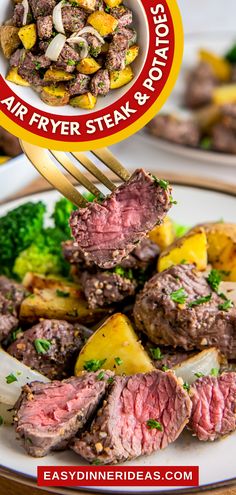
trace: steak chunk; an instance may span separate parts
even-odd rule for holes
[[[206,279],[191,265],[176,265],[156,275],[146,283],[142,292],[138,294],[134,308],[134,314],[137,327],[146,334],[152,342],[162,345],[178,346],[186,350],[199,349],[215,346],[227,357],[231,359],[236,359],[236,309],[233,308],[226,312],[218,308],[224,301],[219,295],[212,291]],[[174,301],[173,293],[182,289],[186,297],[184,305]]]
[[[190,427],[199,440],[204,441],[213,441],[226,435],[232,432],[236,429],[236,373],[232,372],[225,372],[220,377],[206,376],[199,379],[191,386],[192,412],[190,423]]]
[[[53,31],[53,20],[51,15],[44,17],[39,17],[37,20],[37,29],[38,35],[41,40],[50,39],[52,35]]]
[[[80,74],[77,74],[75,78],[69,85],[69,91],[70,95],[78,95],[87,93],[89,90],[90,76],[79,73]]]
[[[69,73],[74,72],[76,64],[79,61],[80,57],[79,53],[71,47],[69,45],[65,45],[62,50],[57,62],[53,65],[57,68],[64,70]]]
[[[223,153],[229,153],[236,154],[236,128],[231,127],[227,122],[222,121],[222,123],[219,123],[213,127],[212,132],[212,145],[213,149],[219,151]]]
[[[2,276],[0,278],[0,341],[7,337],[11,330],[16,329],[19,323],[18,315],[20,305],[26,294],[25,288],[19,284]]]
[[[190,72],[187,78],[187,85],[185,93],[185,105],[190,108],[197,108],[205,105],[211,102],[213,91],[218,82],[216,78],[210,65],[202,61],[199,65]]]
[[[20,76],[31,84],[35,86],[40,86],[43,84],[43,80],[41,79],[39,69],[47,68],[51,65],[51,61],[44,55],[34,55],[30,52],[27,52],[19,67],[18,72]]]
[[[108,70],[101,69],[92,77],[91,81],[90,86],[92,94],[96,96],[100,95],[101,96],[106,96],[108,93],[110,89],[110,79]]]
[[[188,395],[171,372],[154,371],[147,374],[139,374],[128,377],[116,377],[102,406],[92,424],[89,432],[83,433],[80,438],[76,439],[72,442],[72,449],[91,463],[96,459],[105,464],[115,463],[136,458],[142,455],[148,455],[158,450],[166,447],[177,439],[188,421],[191,411],[191,401]]]
[[[56,0],[29,0],[29,3],[33,13],[34,18],[51,15],[56,4]]]
[[[115,7],[111,9],[110,14],[118,20],[118,27],[120,28],[125,27],[133,23],[133,14],[131,10],[127,8],[123,5],[117,7],[116,7]]]
[[[99,272],[94,274],[84,271],[81,276],[80,280],[85,296],[88,302],[89,307],[93,309],[100,307],[104,307],[109,305],[123,301],[126,298],[134,295],[137,287],[137,283],[134,279],[130,279],[115,273],[106,272]]]
[[[15,5],[14,12],[12,20],[12,24],[17,27],[22,27],[23,23],[24,13],[24,6],[20,3]]]
[[[200,133],[199,129],[197,125],[194,121],[188,120],[182,120],[175,117],[171,115],[157,115],[148,125],[147,127],[150,133],[155,136],[159,138],[167,140],[177,144],[190,146],[193,147],[197,147],[199,143],[200,139]]]
[[[65,321],[55,320],[43,320],[30,329],[20,334],[19,338],[9,346],[8,353],[28,366],[42,373],[50,379],[61,379],[71,374],[75,360],[85,341],[85,337],[83,329],[80,325],[73,325]]]
[[[82,29],[85,26],[87,15],[85,11],[75,6],[64,6],[62,10],[62,18],[63,24],[65,31],[69,33],[73,33],[78,31]]]
[[[22,393],[16,405],[16,432],[22,440],[25,449],[31,456],[40,457],[47,455],[52,450],[65,449],[70,439],[83,427],[93,414],[98,406],[103,396],[108,385],[107,379],[113,374],[109,371],[104,373],[104,379],[100,380],[98,376],[100,372],[94,373],[83,373],[82,376],[70,378],[61,382],[55,381],[50,383],[34,382],[23,387]]]
[[[95,202],[90,204],[86,207],[72,213],[70,223],[73,235],[79,247],[88,261],[92,261],[102,268],[111,268],[118,264],[134,249],[136,244],[157,224],[162,222],[170,207],[170,190],[164,181],[160,181],[141,169],[136,171],[126,183],[119,186],[101,205]]]

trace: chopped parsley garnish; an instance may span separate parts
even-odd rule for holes
[[[212,147],[212,138],[207,136],[205,136],[200,142],[200,148],[204,150],[210,150]]]
[[[234,307],[234,305],[233,301],[229,300],[227,300],[223,303],[218,305],[218,309],[223,311],[227,311],[233,307]]]
[[[176,200],[175,201],[172,195],[169,197],[170,204],[177,205],[178,204]]]
[[[160,348],[158,347],[156,348],[150,348],[150,351],[153,359],[156,360],[161,360],[163,356]]]
[[[9,384],[13,383],[13,382],[17,381],[17,377],[12,373],[7,376],[6,377],[6,383]]]
[[[184,382],[183,387],[185,390],[189,392],[190,390],[190,385],[186,382]]]
[[[100,381],[104,379],[104,372],[102,371],[98,374],[97,379],[99,381]]]
[[[210,374],[212,376],[213,376],[217,377],[219,374],[219,370],[216,368],[212,368]]]
[[[98,83],[98,87],[102,89],[103,87],[104,89],[105,83],[101,81],[101,82]]]
[[[111,384],[114,382],[114,377],[109,377],[107,381],[110,385]]]
[[[3,418],[4,417],[0,416],[0,426],[2,426],[4,422]]]
[[[212,297],[212,294],[210,294],[204,297],[201,297],[189,303],[188,306],[190,308],[206,303],[210,301]]]
[[[185,226],[181,224],[179,224],[175,222],[173,222],[173,224],[175,232],[176,237],[180,238],[181,237],[187,232],[189,231],[190,227]]]
[[[95,372],[99,370],[103,365],[106,361],[108,359],[97,360],[99,359],[90,359],[92,360],[85,361],[84,365],[84,369],[87,371]]]
[[[34,346],[38,354],[46,354],[50,348],[51,346],[51,342],[49,340],[43,339],[35,339],[34,342]]]
[[[37,61],[34,62],[36,70],[39,70],[41,67],[41,63]]]
[[[180,304],[184,304],[186,301],[188,296],[185,291],[184,288],[181,288],[175,291],[170,294],[170,297],[172,301],[177,303]]]
[[[74,60],[70,59],[67,61],[67,65],[72,66],[76,65],[76,62]]]
[[[146,424],[149,430],[150,429],[156,429],[160,431],[163,431],[163,427],[160,422],[159,422],[154,419],[151,419],[147,421]]]
[[[103,464],[102,463],[99,459],[95,459],[92,461],[92,465],[98,466]]]
[[[123,364],[123,360],[119,357],[117,357],[114,359],[116,364],[119,366]]]
[[[169,370],[169,367],[165,365],[162,366],[162,371],[164,371],[164,372]]]
[[[71,293],[63,291],[59,289],[56,290],[56,295],[59,297],[63,298],[67,298],[71,295],[69,294]]]
[[[194,374],[197,378],[200,378],[205,376],[202,372],[198,372]]]
[[[11,335],[11,340],[13,343],[16,339],[17,340],[19,334],[22,333],[22,329],[20,328],[15,330],[14,330]]]
[[[162,189],[166,191],[167,190],[169,186],[169,182],[166,180],[157,178],[155,175],[152,175],[153,181],[154,179],[155,184],[158,184]]]
[[[134,279],[134,275],[132,269],[124,269],[124,268],[120,266],[116,266],[114,269],[114,273],[121,276],[122,277],[127,279],[132,280]]]
[[[211,288],[214,292],[218,293],[219,287],[220,284],[222,280],[222,276],[220,271],[216,269],[212,269],[207,278],[207,281]]]

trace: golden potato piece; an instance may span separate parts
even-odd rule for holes
[[[154,369],[152,362],[140,343],[138,336],[135,333],[129,319],[124,315],[119,313],[110,317],[89,339],[83,348],[78,357],[75,368],[75,376],[85,369],[86,361],[97,360],[106,360],[102,365],[102,369],[109,369],[113,371],[118,375],[126,374],[131,375],[139,372],[143,373],[148,372]]]
[[[168,248],[162,252],[159,258],[157,267],[159,272],[161,272],[171,267],[171,266],[184,263],[195,264],[198,270],[205,270],[207,266],[207,240],[206,235],[204,229],[199,228],[198,231],[191,232],[184,236],[178,239]]]
[[[211,223],[202,225],[206,233],[208,245],[208,260],[212,265],[215,268],[223,271],[222,278],[229,281],[236,282],[236,224],[225,223]]]
[[[228,85],[223,85],[215,88],[213,92],[213,102],[218,105],[223,105],[232,103],[236,103],[236,84],[226,84]]]
[[[31,25],[27,25],[19,29],[18,35],[23,44],[24,48],[27,50],[31,50],[35,44],[37,40],[37,33],[36,24],[29,24]]]
[[[41,94],[41,99],[46,103],[49,105],[54,106],[61,106],[65,105],[69,103],[70,96],[68,92],[63,84],[59,85],[51,86],[48,86],[43,88]]]
[[[77,71],[83,74],[88,75],[93,74],[98,71],[101,67],[94,58],[90,57],[89,57],[82,59],[77,65],[76,67]]]
[[[10,160],[10,157],[6,156],[0,156],[0,165],[4,164],[5,163]]]
[[[106,5],[110,8],[113,8],[119,6],[122,2],[124,0],[104,0]]]
[[[21,41],[18,35],[19,29],[19,28],[13,26],[9,26],[5,25],[0,27],[0,42],[1,48],[5,57],[6,57],[8,60],[11,56],[20,45]]]
[[[161,225],[155,227],[149,234],[149,238],[159,246],[161,250],[169,246],[174,242],[175,238],[175,232],[172,220],[168,217],[166,217]]]
[[[118,25],[118,20],[114,17],[107,13],[103,11],[96,11],[90,15],[87,20],[87,22],[93,26],[100,34],[101,36],[105,37],[114,32]]]
[[[137,57],[140,49],[138,45],[133,45],[127,50],[126,55],[126,65],[130,65]]]
[[[17,84],[17,85],[29,87],[30,86],[29,82],[22,78],[18,73],[18,68],[16,67],[12,67],[9,71],[7,75],[6,80],[8,80],[10,82]]]
[[[231,76],[232,70],[231,64],[225,59],[212,52],[203,49],[199,51],[199,56],[201,61],[208,63],[211,67],[216,77],[222,81],[229,81]]]
[[[77,4],[78,7],[82,8],[88,12],[92,12],[95,11],[97,4],[97,0],[68,0],[73,4]]]
[[[53,69],[49,69],[45,72],[44,79],[46,81],[54,83],[68,81],[73,80],[75,76],[72,74],[62,70],[51,68]]]
[[[70,104],[71,106],[89,110],[93,109],[95,107],[97,100],[98,99],[89,92],[88,93],[74,97],[70,99]]]
[[[53,289],[57,290],[58,289],[66,292],[68,287],[74,288],[75,290],[79,290],[82,288],[77,284],[71,283],[66,279],[62,277],[58,276],[46,276],[36,273],[28,272],[25,276],[23,280],[23,286],[32,293],[36,289]]]
[[[126,68],[120,71],[111,71],[110,74],[110,88],[113,89],[117,89],[126,85],[133,79],[134,75],[131,67],[127,66]]]

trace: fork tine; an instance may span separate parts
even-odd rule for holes
[[[23,141],[20,141],[21,146],[23,151],[27,157],[34,166],[43,177],[64,196],[74,204],[79,207],[85,207],[87,204],[87,202],[80,192],[76,190],[76,189],[57,167],[49,157],[47,151],[44,149],[34,145],[32,145]]]
[[[81,185],[87,189],[94,195],[97,197],[101,197],[101,191],[86,177],[82,174],[80,170],[76,167],[65,153],[53,150],[50,150],[50,152],[62,166],[62,167],[66,169],[69,174],[73,176]]]
[[[84,153],[80,152],[72,152],[71,154],[77,159],[78,159],[81,164],[93,175],[110,190],[112,191],[116,189],[116,185],[111,182],[94,164]]]
[[[110,169],[120,178],[124,181],[126,181],[130,178],[130,174],[116,158],[110,150],[106,148],[100,148],[102,149],[93,150],[92,153],[98,158]]]

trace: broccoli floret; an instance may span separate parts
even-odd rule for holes
[[[72,212],[72,211],[76,210],[76,206],[71,203],[70,201],[65,198],[62,198],[56,203],[54,211],[52,215],[52,217],[54,220],[55,226],[65,233],[67,237],[67,239],[71,238],[71,233],[69,225],[69,219]]]
[[[37,238],[43,228],[44,216],[46,209],[45,205],[41,202],[34,203],[32,202],[28,202],[12,210],[0,219],[0,274],[3,274],[7,276],[12,276],[12,270],[15,260],[20,253],[31,245]]]

